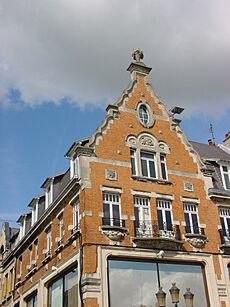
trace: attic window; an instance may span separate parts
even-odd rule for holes
[[[224,165],[222,165],[221,168],[222,177],[224,186],[225,189],[230,190],[230,166]]]
[[[151,108],[147,102],[143,101],[142,101],[138,103],[137,108],[137,115],[138,119],[142,126],[149,128],[153,125],[154,121],[154,117],[153,112]]]
[[[147,125],[149,121],[149,115],[147,109],[145,105],[141,105],[138,112],[139,116],[139,118],[142,124]]]

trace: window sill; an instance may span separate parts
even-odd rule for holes
[[[170,181],[157,178],[153,178],[142,176],[133,175],[130,177],[134,180],[142,181],[144,182],[148,182],[148,181],[164,185],[170,185],[174,184]]]

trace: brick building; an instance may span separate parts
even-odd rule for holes
[[[133,61],[128,68],[131,75],[131,82],[118,101],[107,107],[107,114],[103,122],[90,137],[73,143],[65,155],[70,160],[70,167],[66,172],[48,177],[41,186],[45,193],[32,199],[28,206],[31,210],[19,217],[20,229],[16,244],[2,263],[2,283],[6,266],[11,260],[14,265],[12,291],[1,296],[1,306],[98,307],[125,307],[156,306],[156,294],[160,286],[166,293],[174,281],[179,288],[181,305],[186,288],[190,288],[194,295],[194,306],[227,307],[230,299],[229,266],[230,192],[229,182],[230,174],[230,157],[227,147],[221,148],[215,145],[205,145],[204,154],[202,144],[188,141],[179,124],[179,120],[175,118],[176,109],[169,112],[155,92],[148,79],[151,69],[142,62],[143,54],[138,48],[133,54]],[[167,307],[171,304],[171,297],[167,293]]]

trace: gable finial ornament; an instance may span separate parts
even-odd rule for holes
[[[141,62],[142,59],[143,61],[144,56],[143,51],[138,48],[136,49],[132,52],[132,56],[135,62]]]

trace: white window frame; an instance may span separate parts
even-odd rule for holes
[[[130,150],[131,168],[132,176],[136,176],[138,173],[137,157],[137,150],[132,148]],[[132,168],[132,164],[135,168],[135,173],[133,173]]]
[[[118,225],[114,225],[114,220],[115,218],[113,216],[113,205],[118,206],[119,213],[119,226],[122,226],[121,215],[121,206],[120,195],[119,193],[106,191],[107,192],[103,192],[103,214],[104,212],[104,204],[108,204],[109,206],[109,225],[112,226],[118,226]],[[105,199],[108,198],[108,200]],[[112,201],[111,199],[112,197]],[[107,196],[109,197],[106,197]]]
[[[137,222],[135,218],[136,223],[138,223],[138,227],[136,229],[137,235],[143,237],[151,237],[152,235],[152,228],[151,217],[150,202],[150,198],[148,197],[136,195],[134,195],[134,208],[137,208],[138,212],[138,220]],[[146,216],[145,213],[147,210],[148,214]]]
[[[167,182],[168,178],[167,168],[166,159],[166,155],[161,153],[160,153],[159,157],[160,159],[159,164],[160,162],[160,166],[161,178],[162,180],[166,180]],[[163,178],[162,165],[163,164],[164,164],[165,170],[165,172],[166,178]],[[163,157],[163,160],[161,160],[161,157]]]
[[[230,190],[230,188],[227,188],[225,178],[224,174],[225,175],[227,175],[230,183],[230,165],[226,164],[221,164],[220,167],[222,179],[223,183],[224,189],[229,190]],[[226,167],[227,169],[227,171],[225,171],[224,172],[223,167]]]
[[[59,218],[59,234],[60,242],[64,237],[64,221],[63,216],[62,214]]]
[[[80,203],[78,200],[77,202],[73,204],[73,228],[75,229],[79,229],[80,217]]]
[[[227,236],[224,236],[225,240],[229,241],[230,243],[230,227],[228,225],[228,221],[227,223],[228,218],[230,221],[230,208],[222,207],[220,207],[219,210],[219,214],[220,218],[222,218],[224,222],[225,230],[227,234]]]
[[[187,202],[183,202],[184,212],[184,214],[187,213],[189,217],[189,225],[186,225],[186,227],[190,227],[190,232],[186,234],[195,234],[198,232],[194,232],[195,225],[193,225],[192,214],[195,214],[197,217],[197,224],[199,234],[200,232],[200,224],[199,220],[198,205],[199,204],[191,202],[185,201]],[[185,223],[186,224],[186,220]]]
[[[32,267],[33,253],[33,251],[32,244],[29,248],[30,253],[29,258],[29,263],[30,267]]]
[[[38,202],[39,200],[37,199],[35,204],[32,209],[32,226],[37,222],[38,218]]]
[[[157,210],[161,211],[162,213],[162,219],[163,229],[159,229],[160,235],[160,236],[165,237],[175,237],[175,233],[173,230],[173,217],[172,208],[172,204],[171,200],[165,199],[159,198],[161,199],[157,199],[156,202]],[[168,230],[167,227],[167,223],[166,212],[169,212],[170,214],[172,230]],[[159,221],[158,222],[159,224]]]
[[[53,201],[53,179],[48,187],[47,187],[45,192],[46,196],[45,205],[46,209],[50,206]]]
[[[75,177],[79,177],[79,161],[78,157],[74,157],[76,158],[72,158],[70,161],[70,176],[71,178]]]
[[[50,226],[46,231],[46,253],[51,252],[52,242],[52,231]]]

